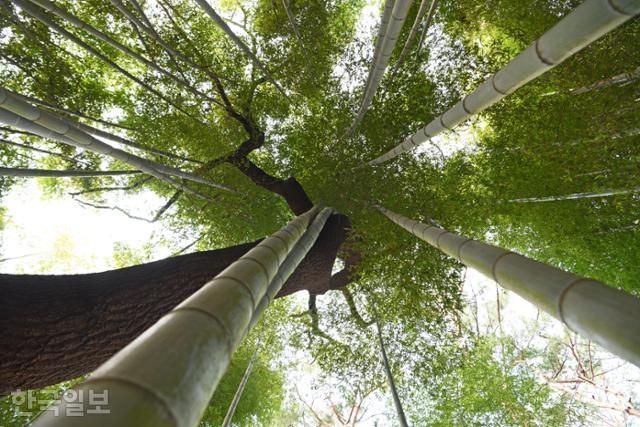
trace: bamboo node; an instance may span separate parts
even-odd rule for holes
[[[536,53],[536,54],[540,60],[542,62],[547,65],[552,66],[556,65],[555,64],[549,60],[545,58],[542,55],[539,49],[539,43],[540,39],[537,39],[534,44],[534,49]]]
[[[580,277],[568,283],[561,292],[558,298],[557,307],[558,318],[563,324],[571,329],[565,321],[563,312],[562,308],[562,304],[565,297],[569,290],[579,283],[583,281],[588,281],[591,279]]]
[[[498,93],[502,95],[508,95],[507,93],[502,91],[503,90],[498,89],[496,85],[494,80],[495,76],[495,73],[490,79],[493,89]]]
[[[460,244],[457,251],[457,257],[458,261],[461,261],[461,251],[463,246],[470,242],[474,241],[474,239],[470,238],[468,238]]]
[[[511,254],[517,255],[514,252],[510,251],[505,251],[497,257],[493,263],[491,270],[492,272],[492,277],[494,281],[498,283],[498,280],[496,276],[496,267],[498,262],[504,257]]]

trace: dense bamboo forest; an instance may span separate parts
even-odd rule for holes
[[[379,0],[0,0],[0,426],[394,426],[640,426],[640,1],[636,0]]]

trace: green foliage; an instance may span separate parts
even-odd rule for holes
[[[427,391],[428,397],[414,404],[431,407],[433,412],[416,423],[490,425],[561,425],[569,417],[535,380],[516,366],[511,343],[479,339],[462,348],[451,344],[461,309],[461,265],[392,225],[367,204],[378,201],[390,209],[424,222],[433,218],[447,227],[640,294],[638,194],[565,201],[521,203],[512,199],[629,188],[640,185],[638,135],[640,79],[578,94],[571,91],[636,69],[640,63],[640,21],[631,21],[474,119],[469,127],[426,145],[420,154],[404,155],[380,167],[362,167],[363,162],[382,154],[437,116],[521,51],[577,5],[578,1],[524,0],[441,0],[423,57],[415,59],[415,46],[393,80],[388,72],[367,114],[353,137],[343,136],[360,101],[376,30],[357,31],[364,0],[289,1],[308,56],[296,38],[280,1],[220,1],[220,12],[290,94],[290,101],[281,95],[197,6],[190,0],[141,2],[162,39],[201,67],[195,67],[166,53],[152,38],[140,33],[108,1],[62,1],[55,3],[208,95],[197,97],[181,85],[135,61],[123,53],[52,16],[54,20],[163,95],[171,104],[20,10],[0,12],[0,80],[11,89],[61,107],[111,121],[128,128],[104,127],[135,142],[207,163],[232,153],[251,135],[222,103],[211,75],[218,76],[234,110],[248,116],[265,135],[265,143],[248,157],[275,178],[295,177],[311,197],[348,215],[353,225],[350,243],[362,256],[355,281],[349,288],[355,302],[352,308],[338,290],[317,297],[317,320],[293,304],[280,307],[272,317],[270,352],[262,351],[236,415],[238,425],[266,425],[277,416],[284,395],[283,376],[274,360],[285,344],[311,355],[326,374],[343,378],[343,388],[382,389],[384,379],[373,332],[359,321],[377,319],[384,327],[393,370],[401,387]],[[230,164],[204,165],[144,154],[150,159],[193,172],[237,189],[239,194],[223,192],[195,183],[188,184],[216,199],[208,203],[183,193],[161,219],[166,227],[184,234],[203,234],[197,246],[205,250],[256,240],[274,231],[293,216],[281,196],[260,187]],[[119,169],[123,164],[73,147],[0,129],[0,138],[59,153],[49,156],[0,143],[2,166],[62,169]],[[40,181],[52,197],[71,192],[85,200],[102,201],[115,191],[151,191],[168,201],[176,192],[164,182],[132,176]],[[256,342],[249,341],[240,349],[206,413],[204,425],[216,425],[222,419]],[[114,248],[114,265],[125,266],[148,260],[151,246],[136,249],[120,245]],[[15,180],[1,178],[0,197],[10,189]],[[409,29],[406,25],[397,46],[402,46]],[[63,262],[64,246],[62,241],[56,262]],[[413,3],[408,22],[415,16],[419,2]],[[497,360],[494,349],[506,349]]]
[[[500,339],[494,336],[484,336],[471,343],[468,348],[460,348],[454,358],[451,369],[427,382],[428,399],[423,394],[416,397],[430,409],[413,415],[413,424],[420,425],[449,426],[454,425],[477,426],[533,426],[566,425],[571,419],[571,413],[564,399],[553,398],[547,386],[539,384],[534,375],[518,367],[518,358],[522,356],[516,351],[512,341],[506,338]]]

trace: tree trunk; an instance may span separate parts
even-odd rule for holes
[[[222,249],[194,253],[135,266],[98,273],[71,275],[0,275],[0,334],[2,341],[0,348],[0,394],[6,394],[15,389],[33,389],[71,379],[90,372],[145,330],[171,309],[193,293],[257,243],[253,242]],[[346,236],[346,231],[340,231],[348,219],[341,215],[332,215],[308,254],[277,295],[281,297],[304,289],[319,295],[330,289],[331,271],[336,255]]]

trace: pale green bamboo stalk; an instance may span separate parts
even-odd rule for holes
[[[137,2],[131,2],[141,14],[145,22],[140,21],[137,16],[127,9],[121,0],[110,0],[112,5],[117,8],[120,12],[128,18],[131,23],[137,26],[149,36],[164,49],[170,57],[174,57],[180,60],[204,73],[215,81],[219,80],[218,76],[214,74],[211,70],[197,63],[187,56],[181,53],[175,49],[164,40],[153,27],[141,8]],[[224,107],[219,101],[214,100],[217,105]],[[180,31],[184,34],[181,29],[177,29]]]
[[[310,247],[298,244],[303,236],[310,236],[314,242],[332,210],[315,207],[260,243],[175,308],[95,371],[88,380],[73,389],[86,395],[90,391],[99,393],[108,390],[110,415],[85,413],[83,417],[66,416],[67,400],[58,404],[59,416],[55,416],[52,410],[47,411],[35,421],[34,426],[154,426],[196,426],[206,407],[235,350],[246,333],[258,302],[267,292],[269,283],[277,278],[279,269],[293,251],[301,251],[303,259]]]
[[[219,16],[206,0],[195,0],[198,4],[211,18],[221,30],[227,34],[227,35],[264,74],[267,79],[288,99],[289,98],[284,89],[280,86],[267,68],[257,57],[252,51],[230,28],[220,15]]]
[[[432,0],[432,2],[426,18],[424,24],[423,28],[416,52],[416,60],[419,59],[421,51],[422,51],[428,30],[435,14],[436,9],[438,5],[438,0]]]
[[[419,28],[423,18],[428,9],[429,4],[429,0],[422,0],[420,6],[413,24],[402,50],[399,56],[398,60],[394,66],[394,71],[392,75],[395,75],[404,62],[405,59],[415,38],[418,33]],[[428,26],[428,20],[425,25]],[[433,9],[433,1],[431,5]]]
[[[283,8],[284,8],[290,24],[293,30],[297,40],[301,47],[307,61],[308,65],[310,65],[310,57],[306,48],[304,44],[300,33],[298,27],[295,22],[295,17],[290,9],[288,0],[282,0]]]
[[[35,104],[48,108],[56,112],[66,114],[98,123],[108,126],[115,127],[125,130],[130,131],[135,131],[136,129],[102,119],[89,116],[81,112],[68,109],[64,108],[42,100],[29,96],[21,95],[24,99]]]
[[[258,347],[256,347],[241,380],[230,405],[224,418],[221,427],[230,427],[234,415],[238,404],[241,398],[251,373],[256,360],[257,359]]]
[[[391,391],[399,422],[402,427],[408,427],[408,425],[404,411],[399,397],[394,379],[391,370],[382,336],[380,327],[377,321],[375,323],[384,368],[387,380]]]
[[[391,14],[393,10],[394,2],[396,0],[385,0],[385,3],[381,18],[380,24],[378,30],[374,52],[374,54],[367,78],[365,86],[365,93],[370,85],[371,78],[379,57],[381,48],[385,38],[388,26],[389,21],[391,18]]]
[[[143,88],[152,93],[177,110],[194,120],[206,126],[188,112],[158,91],[140,79],[121,67],[96,49],[59,25],[48,16],[38,7],[26,0],[10,0],[15,4],[28,13],[33,17],[62,35],[67,39],[93,55],[97,57],[110,67],[136,83]]]
[[[364,93],[362,102],[354,120],[346,133],[347,136],[353,133],[363,118],[369,108],[382,79],[382,78],[391,58],[394,48],[398,39],[407,15],[413,0],[397,0],[394,5],[391,16],[375,67],[373,68],[369,84]]]
[[[145,159],[115,148],[91,136],[72,125],[67,121],[31,105],[9,91],[0,87],[0,122],[15,126],[37,134],[46,138],[50,138],[71,145],[115,158],[131,165],[155,177],[171,184],[190,193],[209,200],[210,198],[183,185],[164,174],[171,174],[233,192],[237,192],[227,187],[165,165]]]
[[[177,155],[154,148],[143,145],[119,136],[102,130],[80,122],[70,121],[65,118],[69,123],[94,136],[98,136],[105,139],[135,148],[140,150],[178,160],[186,161],[200,164],[204,164],[204,162]],[[105,122],[72,112],[68,110],[57,107],[54,105],[26,95],[13,93],[27,102],[46,107],[53,110],[85,118],[89,120],[96,121],[114,126],[119,126],[109,122]],[[123,128],[129,130],[133,129]]]
[[[36,169],[14,168],[10,168],[0,167],[0,176],[23,177],[89,177],[112,176],[139,174],[142,172],[140,171],[110,171],[80,170],[56,170]]]
[[[72,14],[58,7],[49,0],[28,0],[52,13],[74,26],[88,33],[97,39],[104,42],[133,59],[138,61],[153,69],[176,82],[195,95],[217,103],[217,100],[214,99],[194,88],[187,82],[176,76],[128,47],[123,45],[99,30]]]
[[[40,148],[24,144],[19,143],[4,139],[0,139],[0,145],[4,144],[9,145],[23,149],[41,153],[61,158],[68,161],[75,162],[78,161],[70,156],[67,156],[63,154]]]
[[[536,261],[510,251],[455,234],[439,227],[418,222],[393,212],[381,206],[375,207],[393,222],[467,266],[473,268],[505,288],[514,292],[562,322],[570,329],[597,343],[607,350],[640,367],[640,299],[632,295],[595,280],[582,277]]]
[[[626,189],[610,189],[593,192],[576,193],[554,196],[511,199],[509,202],[526,203],[532,203],[547,202],[569,200],[575,200],[593,198],[609,197],[611,196],[631,194],[640,192],[640,186]]]
[[[495,74],[490,77],[475,90],[444,113],[431,121],[428,125],[406,138],[402,143],[383,155],[372,160],[367,164],[376,165],[389,160],[422,144],[445,130],[451,130],[464,121],[494,104],[515,91],[520,87],[559,64],[589,44],[633,17],[640,12],[640,0],[587,0],[564,18]]]

